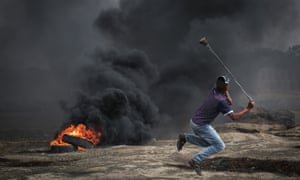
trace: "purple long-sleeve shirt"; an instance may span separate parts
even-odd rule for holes
[[[195,124],[200,125],[204,125],[212,123],[216,117],[217,117],[220,112],[225,116],[233,112],[233,111],[230,105],[228,104],[227,97],[216,89],[217,88],[213,88],[201,106],[196,111],[192,117],[192,120]]]

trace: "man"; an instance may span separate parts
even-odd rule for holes
[[[229,79],[225,76],[221,76],[217,78],[215,87],[211,91],[208,96],[205,100],[200,108],[196,110],[191,120],[191,127],[195,134],[195,135],[187,133],[179,135],[177,143],[177,148],[179,152],[187,141],[191,143],[205,148],[194,156],[189,162],[190,166],[195,170],[198,175],[201,175],[200,163],[206,158],[211,155],[219,152],[225,148],[225,144],[220,137],[213,127],[210,125],[214,120],[220,112],[225,116],[229,116],[232,120],[236,120],[240,118],[248,112],[254,107],[254,101],[249,101],[248,106],[239,112],[234,112],[231,107],[232,101],[230,96],[228,87]]]

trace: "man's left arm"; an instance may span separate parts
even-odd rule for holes
[[[243,109],[239,112],[232,112],[227,115],[233,120],[237,120],[239,119],[251,110],[254,106],[255,102],[253,101],[249,101],[247,107]]]

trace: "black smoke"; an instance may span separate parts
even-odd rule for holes
[[[66,117],[65,113],[62,111],[58,102],[62,99],[73,99],[71,94],[77,87],[78,82],[75,75],[76,71],[84,65],[89,63],[86,57],[100,42],[104,42],[101,36],[96,33],[92,25],[99,12],[109,7],[113,6],[113,1],[108,2],[100,1],[64,0],[60,1],[44,0],[4,0],[0,2],[0,81],[1,85],[0,90],[0,118],[4,124],[0,129],[20,128],[31,129],[39,129],[43,128],[46,130],[57,129]]]
[[[77,102],[74,107],[68,108],[71,114],[70,121],[65,125],[83,123],[92,126],[103,133],[103,137],[101,137],[101,144],[138,144],[146,142],[153,136],[151,129],[157,127],[159,118],[159,114],[157,106],[152,101],[147,94],[152,83],[158,76],[155,66],[150,62],[148,58],[143,52],[136,50],[112,50],[108,51],[99,51],[94,56],[96,64],[84,66],[79,74],[82,78],[81,83],[82,90],[79,93]]]
[[[212,86],[216,76],[226,73],[206,48],[199,45],[198,40],[205,35],[213,47],[252,96],[259,102],[261,94],[287,94],[299,90],[299,38],[298,33],[300,29],[299,2],[295,0],[279,1],[257,0],[253,1],[243,0],[191,0],[187,1],[175,0],[163,0],[159,1],[143,0],[86,1],[80,0],[44,1],[32,0],[2,0],[0,4],[0,80],[1,118],[6,120],[4,128],[18,124],[23,127],[58,127],[61,122],[93,124],[104,132],[103,143],[112,144],[124,143],[129,144],[138,144],[144,142],[154,136],[166,137],[171,133],[176,133],[187,127],[189,118]],[[297,98],[291,98],[285,101],[269,98],[266,104],[288,107],[300,107]],[[231,87],[234,104],[244,106],[248,100],[238,97],[242,96],[239,89],[232,83]],[[59,102],[63,105],[66,114],[60,110]]]
[[[295,36],[300,27],[298,2],[293,0],[287,1],[260,1],[234,0],[224,1],[220,0],[204,1],[193,0],[189,1],[172,0],[154,1],[136,1],[122,0],[119,8],[110,9],[101,13],[95,23],[96,27],[111,40],[114,47],[139,49],[145,52],[154,64],[158,65],[160,76],[157,82],[152,86],[149,94],[161,111],[166,113],[168,127],[176,131],[181,130],[186,126],[189,118],[213,84],[215,77],[221,74],[227,74],[211,55],[206,48],[200,46],[197,41],[205,35],[212,46],[219,54],[244,86],[254,97],[276,91],[286,92],[299,90],[299,81],[290,79],[299,75],[297,69],[300,65],[298,57],[289,55],[286,49],[299,43],[299,39],[295,41]],[[233,84],[231,88],[235,101],[236,107],[245,106],[248,100],[241,98],[241,91]],[[272,100],[257,99],[258,104],[265,105],[278,104]],[[281,107],[294,107],[295,103],[291,103],[286,102],[279,103]],[[281,83],[276,84],[275,79],[280,79]],[[294,88],[290,88],[288,84],[293,84]]]

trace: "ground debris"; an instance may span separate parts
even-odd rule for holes
[[[0,171],[2,179],[115,179],[198,179],[196,173],[186,163],[202,148],[186,142],[181,152],[177,152],[176,145],[176,137],[173,139],[163,140],[159,139],[147,145],[135,146],[121,145],[117,146],[97,147],[83,151],[79,151],[55,154],[50,152],[49,138],[42,140],[28,137],[28,139],[0,140]],[[299,126],[287,130],[283,128],[283,125],[277,125],[250,123],[229,123],[223,124],[224,131],[220,131],[220,135],[226,144],[225,150],[206,160],[202,163],[203,175],[204,179],[299,179],[300,175],[300,156],[299,151],[300,145],[299,132]],[[276,132],[286,133],[290,136],[274,136]]]
[[[296,161],[276,160],[263,160],[244,157],[238,158],[220,157],[216,157],[218,158],[209,159],[205,160],[201,165],[201,167],[205,170],[225,171],[244,172],[250,173],[257,172],[268,172],[277,173],[289,176],[299,176],[300,174],[300,161]]]

